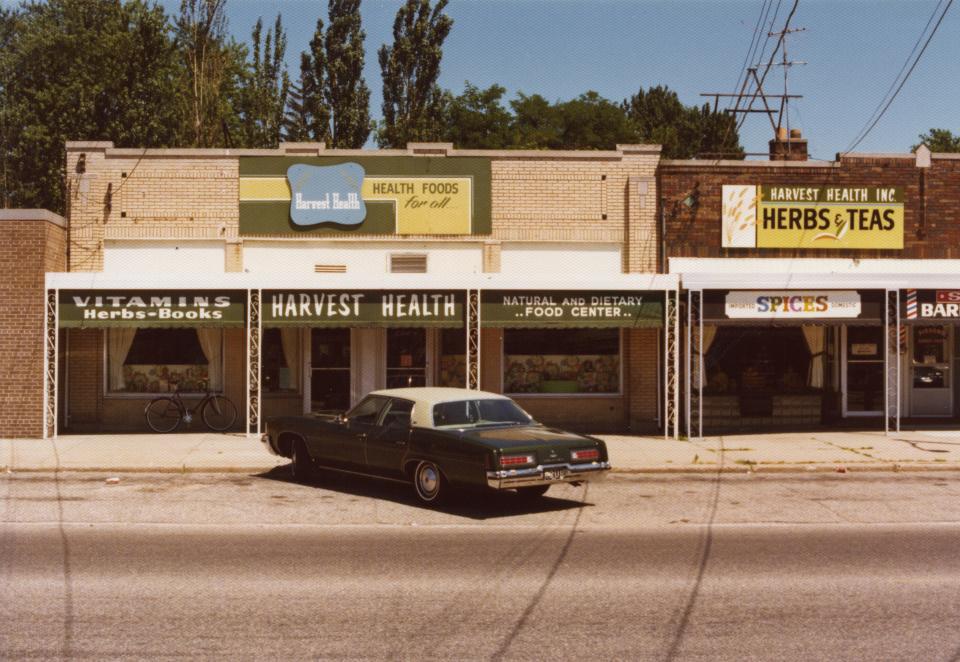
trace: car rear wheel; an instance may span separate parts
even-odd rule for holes
[[[434,505],[442,502],[446,497],[449,490],[440,469],[435,463],[428,461],[421,461],[417,466],[414,472],[414,485],[417,496],[423,503]]]
[[[519,497],[525,500],[533,500],[544,496],[551,486],[549,484],[545,485],[541,485],[517,488],[517,493]]]
[[[316,474],[316,469],[312,459],[309,455],[304,442],[300,439],[293,442],[291,453],[291,474],[294,480],[298,482],[307,482],[313,480]]]

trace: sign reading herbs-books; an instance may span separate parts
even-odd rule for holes
[[[312,291],[264,291],[261,305],[262,323],[267,326],[373,327],[462,327],[464,320],[464,292],[439,290],[409,291],[316,290]]]
[[[458,157],[359,156],[355,157],[240,157],[239,162],[239,229],[241,235],[266,235],[299,233],[322,234],[453,235],[482,235],[491,233],[491,168],[489,159]]]
[[[59,323],[61,328],[158,327],[242,327],[245,323],[247,291],[160,291],[156,290],[118,291],[81,291],[61,290],[59,294]]]

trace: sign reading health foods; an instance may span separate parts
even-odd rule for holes
[[[722,209],[722,247],[738,248],[903,249],[904,205],[903,189],[894,187],[835,187],[724,185]]]
[[[404,291],[317,290],[313,291],[264,291],[261,305],[262,323],[269,326],[374,327],[458,327],[464,324],[464,293],[460,291],[432,290],[418,291]]]
[[[725,317],[732,319],[788,319],[792,320],[834,318],[855,318],[860,317],[862,310],[860,293],[856,291],[841,291],[734,291],[726,294],[724,309]]]
[[[491,233],[491,172],[489,159],[457,157],[360,156],[351,158],[331,157],[240,157],[239,231],[243,236],[299,233],[324,234],[476,235]]]
[[[592,328],[611,327],[658,327],[663,325],[663,292],[610,291],[596,292],[570,291],[547,291],[539,292],[517,291],[491,291],[481,291],[481,322],[484,326],[503,327],[588,327]]]
[[[244,326],[247,291],[77,291],[61,290],[59,294],[59,323],[62,328],[154,327]]]

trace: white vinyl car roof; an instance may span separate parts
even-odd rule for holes
[[[418,427],[433,428],[433,406],[440,403],[470,400],[510,400],[506,396],[489,392],[458,388],[436,387],[412,387],[408,388],[382,389],[370,392],[370,395],[405,399],[414,402],[413,410],[411,414],[411,425]]]

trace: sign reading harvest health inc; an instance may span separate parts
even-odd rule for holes
[[[663,323],[663,292],[613,291],[592,292],[576,291],[491,291],[481,291],[481,325],[496,327],[582,327],[591,328],[614,327],[660,327]]]
[[[352,158],[332,157],[289,158],[285,157],[240,157],[239,205],[240,209],[239,229],[242,235],[266,235],[295,233],[332,234],[463,235],[487,234],[491,233],[491,172],[489,159],[457,157],[360,156]]]
[[[724,185],[722,209],[722,247],[738,248],[903,249],[904,205],[903,189],[894,187],[839,187]]]
[[[263,325],[272,326],[372,327],[458,327],[464,323],[464,293],[460,291],[430,290],[420,291],[402,291],[318,290],[314,291],[264,291],[261,305]]]
[[[244,326],[247,291],[79,291],[61,290],[59,294],[59,325],[64,328],[155,327]]]

